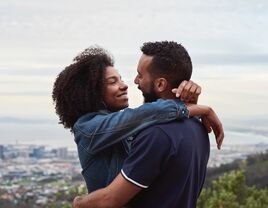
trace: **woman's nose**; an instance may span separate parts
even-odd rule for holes
[[[120,89],[121,88],[123,90],[127,90],[128,89],[128,85],[126,83],[122,82],[121,83]]]

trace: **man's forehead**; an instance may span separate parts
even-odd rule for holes
[[[145,54],[142,54],[142,57],[141,55],[138,67],[138,72],[144,71],[148,70],[148,68],[150,65],[152,61],[153,57],[154,56],[149,56]]]
[[[143,60],[145,62],[151,62],[153,58],[153,56],[144,54],[141,55],[141,60]]]

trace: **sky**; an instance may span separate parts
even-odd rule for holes
[[[170,0],[163,1],[157,0],[138,0],[134,1],[118,0],[109,1],[101,0],[96,1],[88,0],[49,0],[45,1],[37,0],[10,0],[0,2],[0,136],[0,142],[19,141],[33,141],[60,144],[64,141],[72,142],[72,135],[59,124],[54,111],[51,95],[54,80],[59,72],[72,62],[73,58],[80,52],[91,45],[97,44],[107,49],[114,55],[116,67],[129,86],[130,107],[136,107],[142,103],[142,97],[133,82],[136,72],[137,62],[141,54],[139,49],[143,42],[150,41],[172,40],[183,44],[190,54],[194,66],[192,79],[202,86],[202,94],[199,99],[199,103],[213,107],[221,119],[227,132],[237,131],[251,134],[262,137],[262,141],[268,137],[268,95],[266,91],[268,87],[268,2],[264,0],[251,1],[247,0],[198,0],[194,1]]]

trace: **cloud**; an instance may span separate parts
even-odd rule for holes
[[[218,54],[195,54],[194,57],[194,63],[199,64],[203,64],[222,65],[250,65],[255,64],[260,65],[264,65],[268,64],[268,54],[227,54],[222,53]]]
[[[51,124],[55,125],[55,120],[49,119],[33,118],[28,118],[12,117],[0,117],[0,123],[11,124],[17,124],[28,125]]]
[[[51,94],[51,92],[45,91],[37,91],[33,92],[0,92],[0,96],[35,96],[33,97],[38,96],[50,96]]]

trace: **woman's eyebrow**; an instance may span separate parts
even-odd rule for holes
[[[115,80],[116,76],[108,76],[110,77],[106,77],[105,79],[109,79],[114,78]]]
[[[116,80],[118,78],[115,76],[111,76],[104,79],[107,81],[112,80]]]

